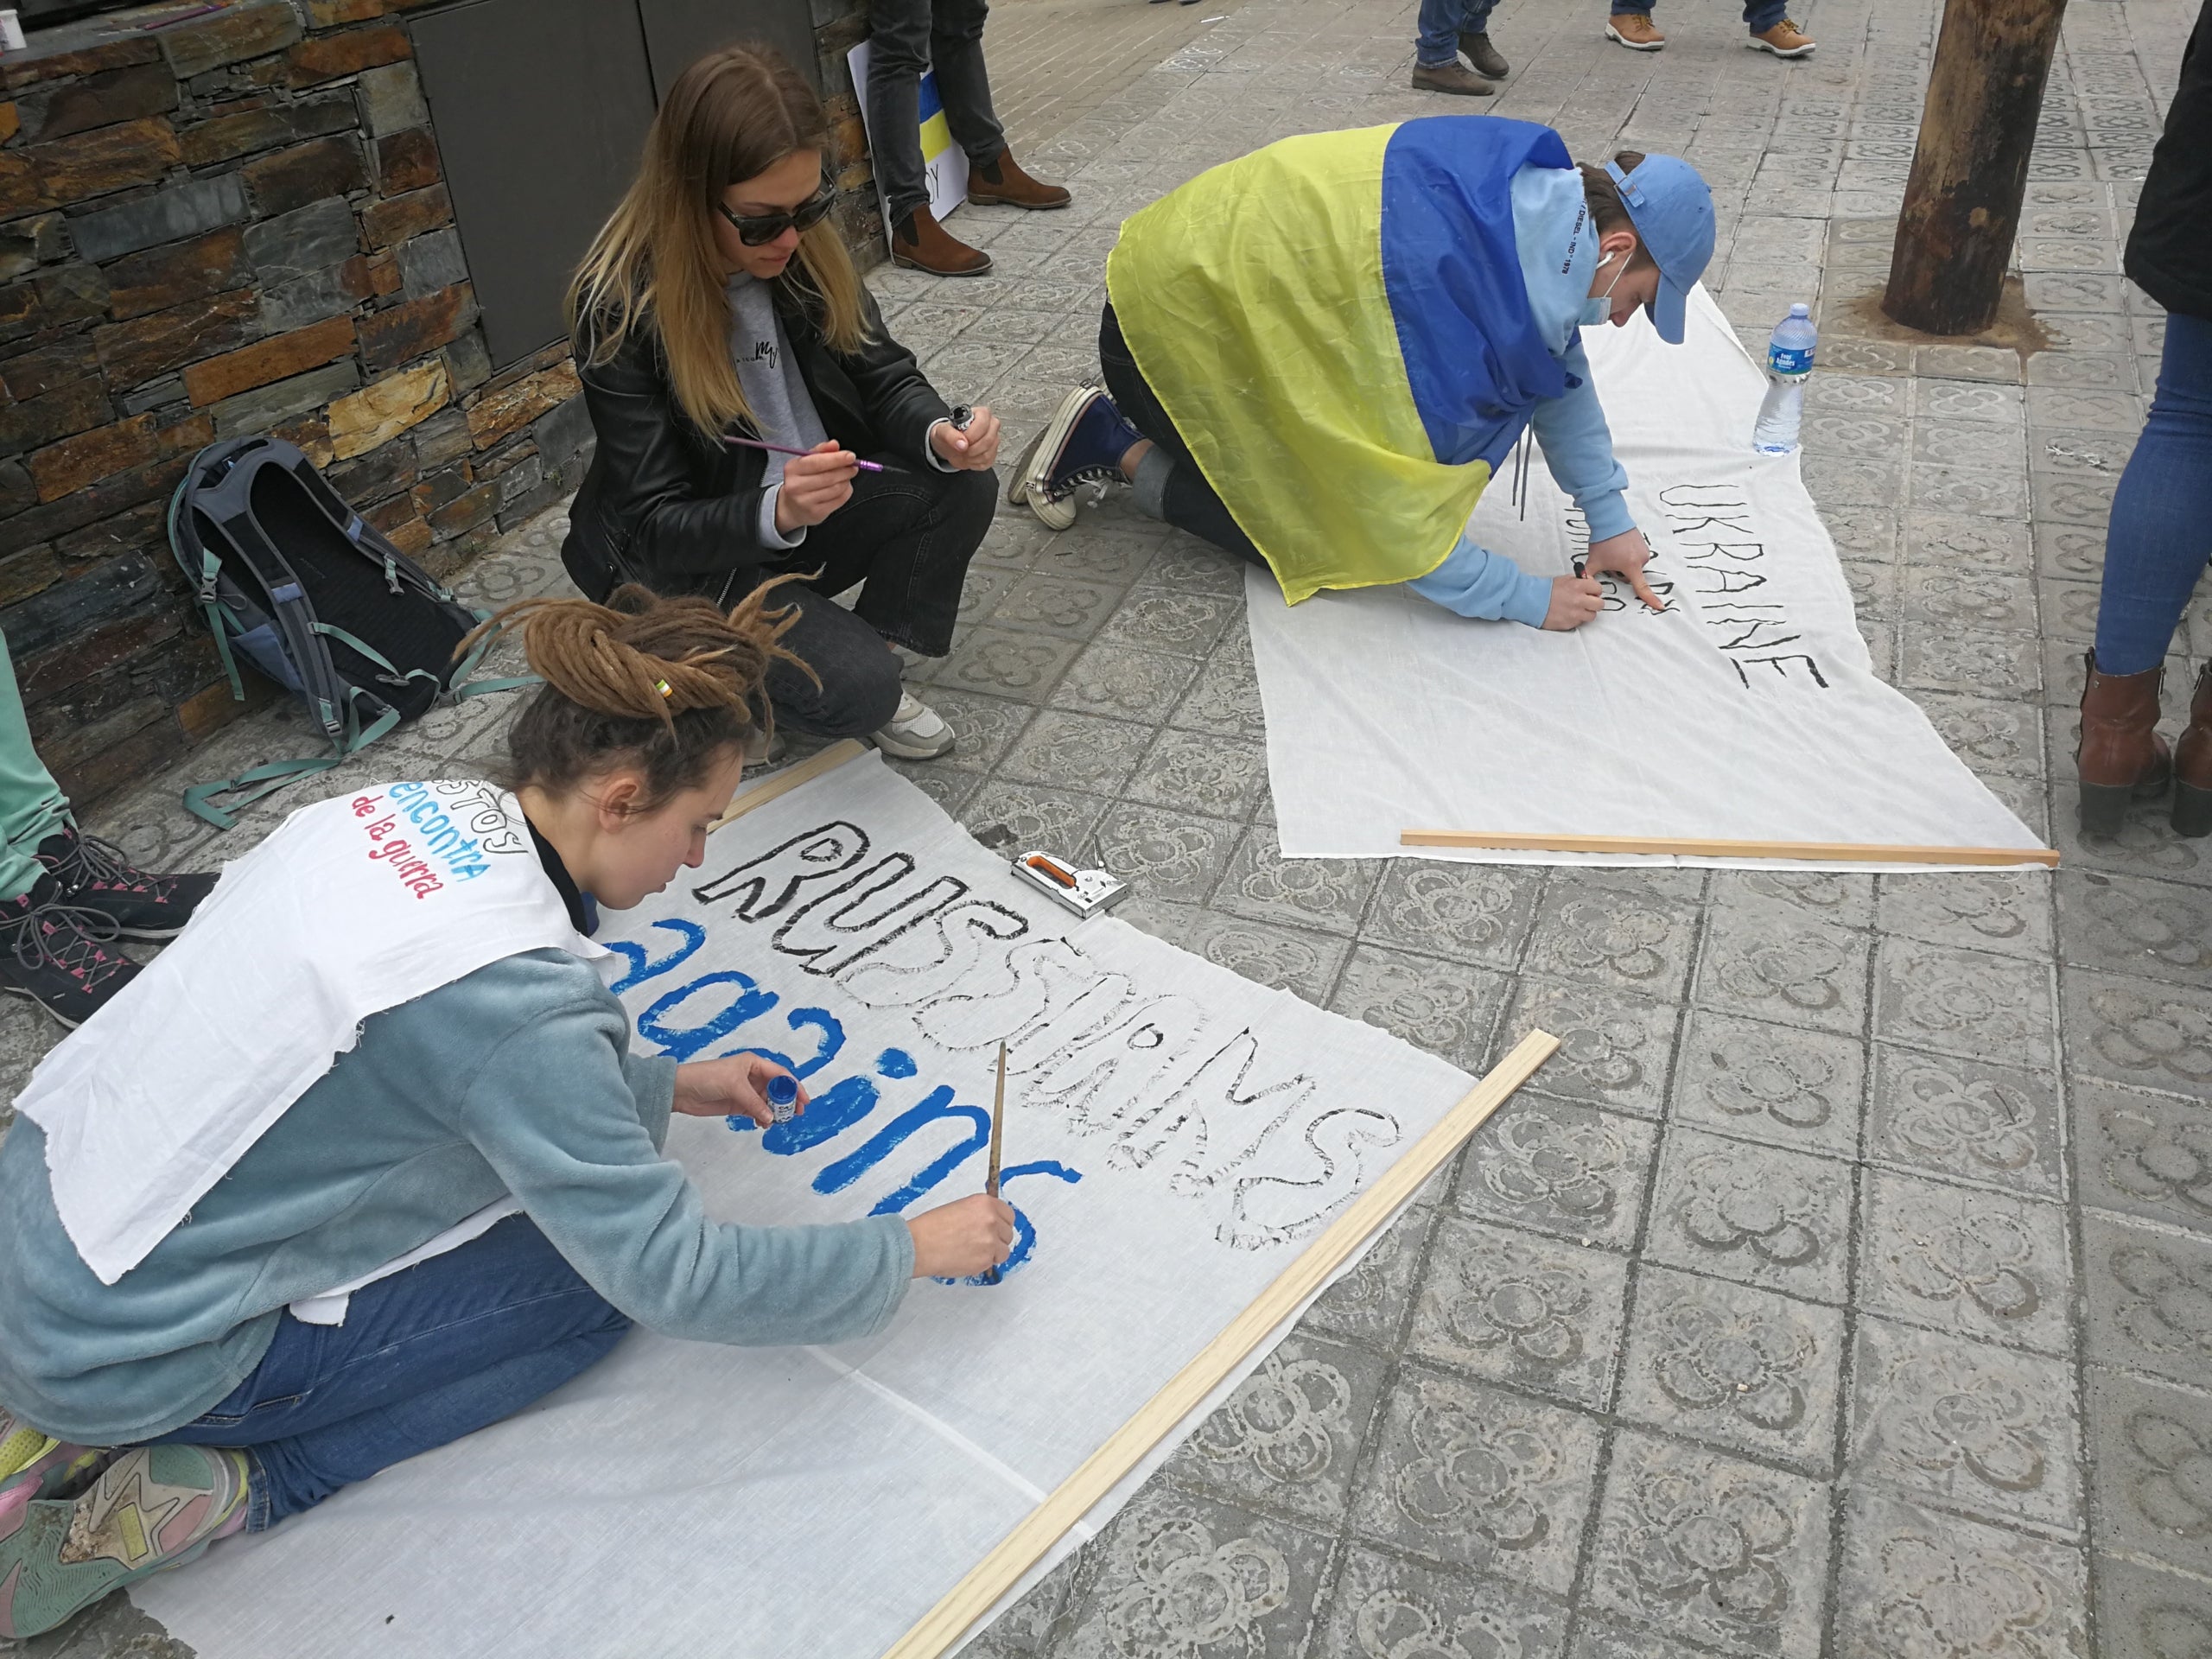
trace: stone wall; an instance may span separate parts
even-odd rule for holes
[[[217,437],[268,430],[301,445],[365,516],[437,572],[449,573],[499,533],[575,487],[590,431],[564,347],[492,374],[407,35],[383,0],[244,0],[220,13],[148,33],[128,14],[41,37],[0,68],[0,616],[41,753],[73,796],[92,800],[203,737],[238,712],[164,540],[166,502],[193,452]]]
[[[93,801],[204,738],[239,713],[165,542],[166,505],[192,454],[213,439],[264,430],[299,444],[365,516],[442,577],[579,483],[592,435],[564,345],[493,374],[404,17],[442,0],[233,0],[222,12],[147,31],[131,11],[33,36],[31,50],[0,59],[0,617],[41,754],[74,798]],[[881,226],[842,54],[865,30],[847,0],[816,0],[824,80],[831,88],[842,226],[855,248],[880,258]]]

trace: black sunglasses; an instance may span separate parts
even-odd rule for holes
[[[738,215],[717,201],[715,209],[735,227],[741,242],[747,246],[760,246],[775,240],[789,228],[804,232],[823,220],[835,205],[835,189],[827,184],[815,195],[794,210],[759,216]]]

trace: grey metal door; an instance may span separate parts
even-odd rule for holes
[[[564,292],[577,262],[632,177],[656,103],[640,19],[631,5],[607,0],[480,0],[410,20],[416,53],[493,365],[501,368],[564,336]]]
[[[778,49],[819,92],[822,88],[810,0],[637,0],[651,55],[652,76],[659,97],[664,99],[681,72],[706,52],[740,41],[763,42]]]

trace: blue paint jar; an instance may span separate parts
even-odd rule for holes
[[[766,1085],[765,1095],[771,1109],[774,1122],[779,1125],[789,1123],[796,1115],[799,1085],[795,1078],[785,1072],[772,1077]]]

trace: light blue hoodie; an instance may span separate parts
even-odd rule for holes
[[[903,1300],[912,1268],[911,1233],[897,1215],[830,1226],[755,1228],[710,1221],[681,1167],[661,1154],[672,1103],[676,1062],[629,1054],[630,1020],[588,964],[558,950],[511,957],[364,1023],[360,1042],[306,1092],[149,1255],[111,1287],[101,1284],[73,1247],[55,1212],[39,1128],[20,1120],[0,1147],[0,1402],[48,1433],[88,1445],[131,1444],[191,1421],[230,1393],[258,1364],[286,1305],[359,1279],[509,1192],[582,1277],[637,1324],[680,1338],[742,1344],[817,1344],[861,1337],[881,1328]]]

